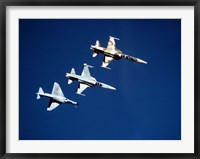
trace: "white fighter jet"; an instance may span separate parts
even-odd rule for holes
[[[108,85],[101,82],[98,82],[95,78],[90,75],[89,67],[92,68],[94,67],[89,65],[88,66],[85,62],[83,70],[81,75],[77,75],[75,72],[75,71],[73,67],[70,73],[66,73],[66,77],[68,77],[69,78],[68,83],[69,84],[70,84],[75,80],[79,82],[79,84],[77,92],[76,92],[77,94],[85,96],[85,95],[81,93],[86,89],[86,88],[96,86],[101,86],[99,87],[115,90],[117,89],[113,87]]]
[[[122,53],[122,51],[116,48],[115,40],[119,40],[120,39],[110,36],[109,41],[107,47],[108,48],[105,48],[100,46],[100,42],[97,40],[95,45],[91,45],[91,47],[90,49],[94,50],[93,51],[93,55],[91,56],[95,57],[98,55],[96,54],[102,53],[104,55],[104,59],[102,65],[100,66],[106,68],[110,69],[111,68],[107,67],[109,64],[113,59],[118,60],[123,59],[121,58],[127,59],[131,61],[140,63],[145,64],[147,64],[147,62],[138,58],[127,55]]]
[[[68,99],[65,97],[58,83],[55,82],[53,87],[52,92],[51,94],[47,93],[44,93],[44,92],[40,86],[38,93],[36,93],[37,95],[37,99],[39,99],[44,96],[50,98],[50,100],[48,106],[47,111],[51,111],[60,105],[60,104],[65,103],[69,103],[74,105],[78,105],[78,103]]]

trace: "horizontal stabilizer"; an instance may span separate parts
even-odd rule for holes
[[[73,81],[74,80],[68,79],[68,84],[71,84]]]
[[[94,51],[92,57],[96,57],[97,55],[96,51],[95,53]]]
[[[38,91],[39,92],[35,94],[37,94],[37,99],[40,99],[42,94],[44,94],[44,92],[42,88],[40,87]]]

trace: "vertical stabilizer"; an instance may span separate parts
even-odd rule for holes
[[[96,47],[100,47],[100,43],[98,39],[95,44]]]
[[[72,74],[76,74],[75,70],[76,69],[72,68],[70,73]]]

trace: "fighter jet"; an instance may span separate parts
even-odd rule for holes
[[[50,100],[48,106],[47,111],[51,111],[60,105],[60,104],[65,103],[69,103],[74,105],[78,105],[78,103],[68,99],[65,97],[58,83],[55,82],[53,87],[52,92],[51,94],[47,93],[44,93],[43,89],[40,86],[38,93],[36,93],[37,95],[37,99],[39,99],[44,96],[50,98]]]
[[[93,55],[91,56],[96,57],[98,53],[99,55],[99,53],[104,54],[104,58],[103,62],[101,66],[102,67],[110,69],[111,68],[107,67],[109,64],[113,59],[118,60],[123,59],[121,58],[127,59],[131,61],[140,63],[145,64],[147,64],[147,62],[135,57],[130,56],[122,53],[122,51],[116,48],[115,40],[119,40],[119,38],[114,38],[116,37],[108,36],[110,37],[109,40],[107,47],[108,48],[105,48],[100,46],[100,42],[97,40],[95,45],[91,45],[91,47],[90,49],[94,50],[93,51]]]
[[[78,75],[75,73],[75,69],[73,67],[70,73],[66,73],[66,77],[70,78],[68,80],[68,84],[70,84],[75,80],[79,82],[79,84],[77,92],[76,92],[77,94],[85,96],[85,95],[81,93],[86,89],[86,88],[96,86],[101,86],[99,87],[115,90],[117,89],[113,87],[108,85],[101,82],[98,82],[95,78],[90,75],[89,67],[92,68],[94,67],[89,65],[88,66],[85,62],[83,70],[81,75]]]

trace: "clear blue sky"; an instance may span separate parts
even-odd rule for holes
[[[181,19],[107,19],[109,20],[101,19],[97,20],[93,19],[79,19],[73,20],[65,19],[55,20],[51,19],[47,20],[43,19],[19,19],[19,26],[19,112],[19,139],[22,140],[181,140]],[[111,71],[100,67],[103,59],[102,54],[93,59],[90,45],[95,43],[98,38],[102,46],[107,46],[108,38],[109,35],[120,38],[116,46],[126,54],[140,58],[148,62],[147,66],[126,60],[114,61],[110,62]],[[77,74],[81,74],[83,67],[83,62],[95,66],[91,71],[91,75],[99,81],[117,87],[116,91],[105,89],[98,87],[85,89],[85,97],[76,94],[78,83],[74,82],[70,85],[67,84],[68,79],[64,76],[66,72],[70,72],[73,66]],[[45,92],[51,93],[54,81],[59,83],[65,96],[70,99],[78,102],[81,104],[76,108],[68,104],[64,104],[50,112],[46,111],[49,100],[48,98],[43,98],[36,100],[36,93],[41,86]]]

